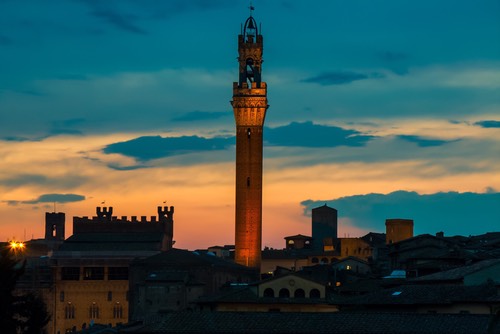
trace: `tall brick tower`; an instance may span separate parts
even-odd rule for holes
[[[260,33],[255,20],[252,16],[253,6],[249,17],[246,21],[238,38],[239,81],[233,83],[233,99],[231,103],[233,108],[236,125],[236,201],[235,224],[235,262],[249,267],[260,269],[261,259],[262,217],[262,177],[263,155],[263,126],[267,108],[267,90],[266,83],[261,81],[261,71],[263,48],[263,37]]]

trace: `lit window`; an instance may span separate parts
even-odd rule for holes
[[[351,266],[349,265],[347,265],[346,268],[346,270],[351,270]]]

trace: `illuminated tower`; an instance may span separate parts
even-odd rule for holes
[[[261,71],[263,48],[263,38],[251,13],[246,21],[238,38],[239,81],[233,83],[233,99],[231,103],[233,108],[236,125],[236,191],[235,234],[235,262],[249,267],[260,269],[261,257],[262,217],[262,176],[263,154],[263,126],[268,105],[266,83],[261,81]]]

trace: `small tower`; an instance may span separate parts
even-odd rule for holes
[[[164,225],[164,237],[163,237],[161,250],[166,251],[172,249],[173,245],[173,223],[174,207],[170,205],[170,209],[166,206],[162,207],[158,206],[157,210],[158,214],[158,219],[160,223]]]
[[[45,240],[50,240],[65,241],[65,213],[59,212],[58,213],[54,212],[50,213],[51,212],[46,212],[45,225]]]
[[[263,45],[263,37],[260,33],[251,11],[250,16],[243,25],[241,33],[238,37],[238,43],[239,81],[233,83],[233,99],[231,103],[233,108],[236,126],[236,186],[235,239],[235,262],[253,268],[260,269],[261,257],[262,221],[262,176],[263,154],[263,127],[267,108],[268,108],[266,83],[261,81]]]
[[[313,243],[314,249],[320,250],[324,250],[324,246],[325,239],[329,239],[329,244],[331,244],[335,238],[337,240],[338,224],[338,213],[336,209],[330,207],[325,204],[325,205],[318,207],[312,209],[312,233]]]
[[[386,219],[385,226],[386,224],[386,244],[390,244],[413,237],[413,230],[414,224],[413,220],[407,219]]]

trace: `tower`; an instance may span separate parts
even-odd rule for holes
[[[338,218],[338,214],[336,209],[330,207],[326,205],[318,207],[312,209],[312,230],[313,244],[314,248],[320,250],[324,250],[325,244],[326,239],[337,239]]]
[[[262,222],[262,176],[263,154],[263,126],[267,108],[267,88],[266,83],[261,81],[261,77],[263,46],[263,37],[260,33],[255,20],[251,14],[244,24],[238,39],[239,82],[233,82],[233,99],[231,103],[233,108],[236,126],[236,183],[235,238],[235,262],[249,267],[260,269],[261,257]]]
[[[413,220],[409,219],[402,219],[396,218],[398,219],[386,219],[386,244],[390,244],[413,237],[413,230],[414,224]]]
[[[54,212],[50,213],[51,212],[46,212],[45,223],[45,240],[51,240],[64,241],[65,237],[65,213],[59,212],[58,213]]]

